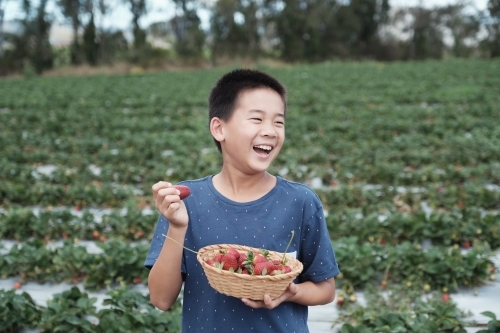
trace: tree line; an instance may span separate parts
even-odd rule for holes
[[[170,19],[141,27],[141,20],[150,10],[148,0],[6,0],[0,0],[0,75],[29,70],[39,73],[63,64],[72,65],[88,64],[94,66],[126,62],[148,67],[171,61],[192,65],[209,61],[214,65],[237,57],[254,61],[263,58],[271,58],[287,62],[315,62],[338,59],[372,59],[381,61],[439,59],[447,56],[460,57],[500,57],[500,0],[488,0],[487,10],[479,10],[470,3],[461,0],[455,4],[430,8],[419,5],[396,8],[387,0],[219,0],[212,3],[202,0],[170,0],[176,9]],[[72,28],[72,42],[68,47],[56,48],[51,45],[49,35],[56,18],[46,10],[51,1]],[[118,2],[127,6],[132,18],[130,24],[131,38],[127,38],[125,31],[105,28],[104,23]],[[4,7],[8,1],[22,1],[22,17],[18,22],[21,29],[16,33],[8,33],[3,30]],[[210,22],[208,30],[201,27],[200,9],[210,11]],[[158,47],[154,41],[164,41],[168,47]]]

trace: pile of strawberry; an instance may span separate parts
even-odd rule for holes
[[[213,258],[206,259],[205,262],[209,265],[220,269],[229,271],[240,274],[255,275],[259,275],[263,276],[268,275],[277,275],[289,273],[292,271],[291,267],[286,264],[286,259],[278,260],[271,260],[269,257],[269,251],[265,250],[260,250],[259,252],[249,251],[246,253],[241,253],[237,250],[233,248],[227,248],[229,249],[220,250],[220,253]]]

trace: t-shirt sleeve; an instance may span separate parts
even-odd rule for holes
[[[158,257],[162,249],[166,237],[165,237],[168,231],[169,224],[168,220],[164,216],[160,214],[157,223],[153,236],[148,254],[145,261],[144,266],[149,269],[151,269]],[[183,256],[181,269],[182,273],[185,273],[185,269],[184,254]]]
[[[304,228],[302,232],[302,236],[301,253],[298,259],[303,263],[304,268],[299,278],[301,282],[305,281],[320,282],[336,276],[340,273],[327,227],[323,210],[320,203],[315,210],[304,223]]]

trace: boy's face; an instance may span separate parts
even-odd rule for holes
[[[253,174],[266,171],[279,152],[283,144],[285,137],[285,109],[283,101],[278,93],[273,90],[266,88],[259,88],[242,92],[238,98],[234,112],[227,122],[222,122],[223,134],[223,141],[221,141],[222,150],[224,158],[224,162],[229,164],[247,174]]]

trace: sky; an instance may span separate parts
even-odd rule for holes
[[[166,21],[174,15],[175,11],[175,7],[170,0],[148,0],[148,14],[139,23],[145,27],[154,22]],[[125,5],[123,5],[123,0],[110,0],[117,4],[113,9],[106,21],[102,22],[105,28],[114,28],[122,30],[130,28],[131,18],[131,14]],[[416,5],[421,1],[425,7],[431,7],[457,3],[457,0],[388,0],[391,6],[403,6]],[[3,0],[3,2],[7,1],[4,6],[5,10],[5,15],[4,20],[7,22],[20,18],[21,8],[21,0]],[[55,0],[51,0],[49,4],[48,10],[56,15],[56,22],[64,23],[64,18],[60,16],[59,9],[55,7]],[[488,0],[470,0],[473,5],[480,10],[486,9]],[[208,28],[208,20],[209,16],[207,11],[200,11],[200,17],[204,28]]]

